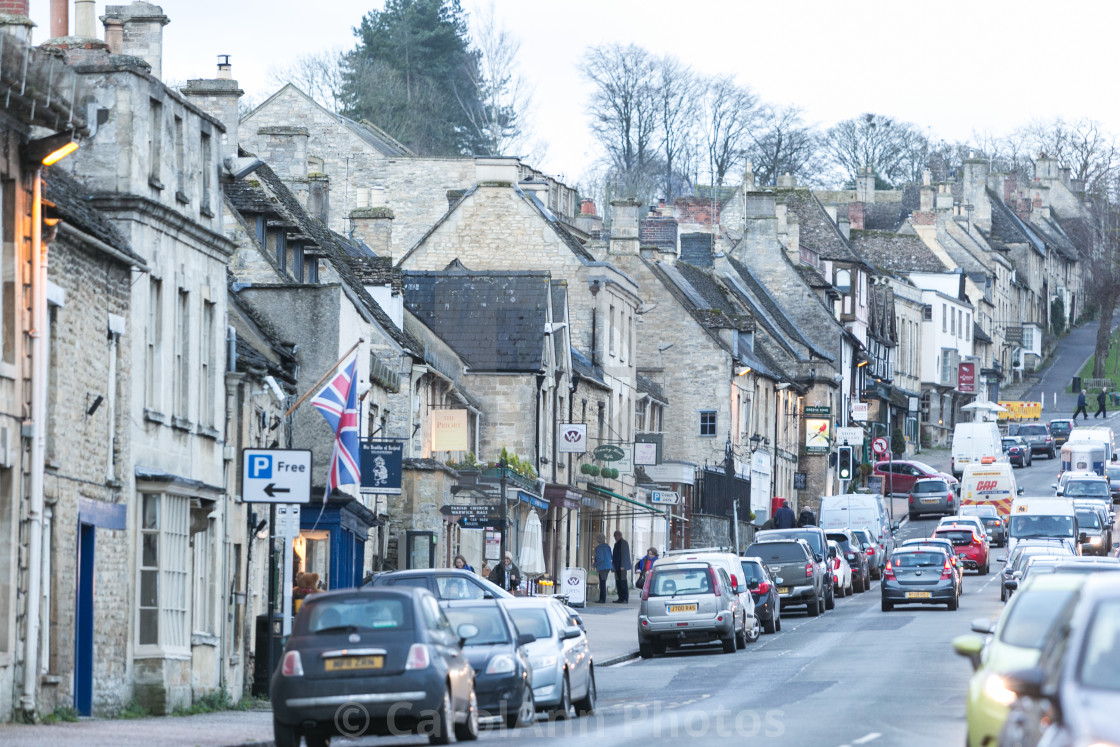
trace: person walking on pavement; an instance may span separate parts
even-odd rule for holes
[[[629,591],[627,575],[631,566],[631,557],[629,547],[621,532],[616,530],[614,534],[615,543],[613,549],[613,570],[615,574],[618,597],[614,603],[624,604],[628,603]]]
[[[658,558],[658,551],[654,546],[647,549],[647,555],[639,559],[635,566],[635,571],[637,574],[635,585],[635,589],[643,588],[645,579],[651,568]]]
[[[781,507],[775,512],[774,517],[775,524],[778,529],[796,528],[797,524],[797,518],[789,504],[788,499],[783,499]]]
[[[593,564],[595,570],[598,574],[599,588],[599,603],[607,603],[607,581],[613,565],[613,557],[611,549],[606,540],[606,535],[599,533],[596,537],[597,544],[594,550]]]
[[[816,521],[813,512],[807,506],[801,509],[798,518],[798,527],[811,527],[816,525]]]
[[[504,562],[495,567],[489,575],[489,580],[507,591],[513,592],[519,588],[521,580],[520,572],[517,566],[513,562],[513,557],[511,552],[507,551],[504,556]]]
[[[1096,397],[1098,408],[1093,418],[1103,415],[1107,419],[1106,405],[1107,397],[1107,388],[1103,387]]]
[[[1082,414],[1086,421],[1088,417],[1087,412],[1087,405],[1086,390],[1082,389],[1078,397],[1077,406],[1073,415],[1073,420],[1076,421],[1078,413]]]

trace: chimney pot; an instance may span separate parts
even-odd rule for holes
[[[230,55],[226,54],[218,55],[219,59],[217,66],[217,79],[232,79],[232,67],[229,61]]]
[[[49,32],[51,38],[66,37],[69,33],[69,4],[68,0],[51,0],[50,5],[50,11]]]
[[[118,18],[124,23],[121,54],[134,56],[142,59],[151,66],[151,74],[162,81],[162,27],[170,22],[160,6],[137,0],[129,5],[107,5],[102,20],[107,23],[107,19]],[[76,4],[76,22],[81,23],[82,8]],[[77,0],[75,1],[93,6],[94,0]]]
[[[105,41],[110,54],[123,54],[123,22],[118,18],[105,18],[103,22],[105,30]]]

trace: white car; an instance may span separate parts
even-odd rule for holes
[[[844,597],[853,593],[853,586],[852,569],[838,543],[833,540],[828,540],[828,561],[833,580],[835,594],[839,597]]]
[[[991,535],[987,528],[984,526],[983,521],[979,516],[973,515],[954,515],[941,518],[938,527],[955,525],[967,525],[975,529],[979,536],[991,540]]]
[[[574,708],[578,715],[590,715],[595,710],[596,692],[594,668],[587,636],[559,601],[545,597],[508,598],[500,601],[507,611],[521,634],[533,634],[536,639],[525,646],[532,671],[533,696],[538,711],[548,711],[550,718],[567,719]]]

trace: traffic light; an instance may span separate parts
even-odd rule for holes
[[[853,476],[853,447],[845,445],[838,448],[838,475],[840,480],[851,480]]]

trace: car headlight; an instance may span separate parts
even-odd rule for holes
[[[540,656],[531,658],[530,661],[534,668],[545,668],[553,666],[557,663],[558,659],[557,655],[550,655],[546,656]]]
[[[486,674],[500,674],[515,672],[515,662],[513,656],[506,654],[500,654],[491,658],[486,669]]]
[[[1004,706],[1009,706],[1016,700],[1017,695],[1007,687],[1002,676],[994,674],[990,674],[984,682],[983,689],[984,695],[994,701]]]
[[[1095,536],[1091,538],[1090,539],[1090,544],[1097,545],[1101,544],[1102,540],[1103,539],[1099,536]]]

